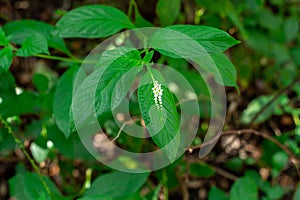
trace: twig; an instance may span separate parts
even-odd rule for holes
[[[238,177],[224,170],[213,165],[209,165],[215,170],[216,173],[228,179],[235,181],[239,178]]]
[[[20,139],[18,139],[12,130],[11,126],[3,119],[1,115],[0,116],[0,124],[2,124],[5,129],[6,129],[9,134],[11,134],[14,139],[15,143],[19,146],[21,150],[24,154],[27,159],[28,159],[34,170],[38,175],[41,182],[42,182],[43,186],[47,192],[48,194],[48,195],[52,196],[51,190],[50,189],[47,184],[43,178],[38,166],[36,164],[33,159],[32,159],[27,151],[24,146]]]
[[[252,129],[243,129],[241,130],[231,130],[222,132],[221,136],[235,135],[239,135],[249,133],[262,137],[272,142],[284,151],[289,156],[291,160],[296,166],[298,168],[300,164],[300,158],[296,155],[286,146],[282,144],[277,140],[266,133],[257,131]],[[205,143],[203,143],[199,145],[187,148],[187,151],[191,152],[194,150],[199,149],[208,145],[214,142],[219,138],[215,136],[209,141]]]
[[[260,115],[271,105],[272,105],[273,102],[283,94],[289,91],[296,83],[300,81],[300,77],[296,79],[287,86],[279,91],[276,95],[274,95],[272,99],[258,112],[253,116],[249,124],[252,124],[255,120]]]
[[[180,101],[176,103],[176,107],[184,103],[191,101],[196,101],[194,100],[198,101],[202,99],[205,100],[210,100],[210,97],[206,96],[201,94],[201,95],[196,96],[198,97],[193,98],[189,98],[183,99]]]
[[[112,142],[113,142],[117,139],[118,139],[122,131],[126,125],[130,125],[136,122],[137,121],[139,120],[137,119],[133,119],[128,121],[127,121],[123,123],[119,130],[117,134],[111,141]]]

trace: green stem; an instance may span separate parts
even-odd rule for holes
[[[127,14],[128,18],[130,18],[132,14],[132,10],[135,4],[136,4],[134,0],[130,0],[129,6]]]
[[[154,84],[155,80],[155,79],[152,73],[151,68],[147,63],[146,65],[147,69],[153,81]]]
[[[79,64],[83,63],[83,60],[81,60],[74,58],[69,58],[54,56],[42,54],[35,54],[34,56],[47,59],[56,60],[70,62],[77,63],[81,63]]]
[[[14,139],[15,143],[19,146],[21,150],[24,154],[27,159],[28,159],[34,170],[38,175],[40,180],[42,183],[48,194],[48,195],[52,195],[50,189],[43,178],[41,172],[40,174],[39,168],[26,150],[23,144],[20,139],[18,139],[12,130],[11,126],[3,119],[1,115],[0,116],[0,123],[2,124],[9,134],[11,134]]]
[[[163,191],[165,199],[166,200],[170,199],[168,197],[168,185],[167,187],[168,180],[167,175],[165,170],[163,170],[162,177],[163,175],[162,180],[164,186],[163,189]]]
[[[84,183],[80,191],[78,196],[82,196],[86,190],[86,189],[90,188],[91,184],[92,174],[92,170],[93,172],[92,168],[88,168],[86,171],[86,178]]]

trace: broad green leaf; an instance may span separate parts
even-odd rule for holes
[[[172,25],[176,20],[177,19],[179,14],[180,14],[181,4],[181,0],[159,0],[157,3],[156,8],[156,12],[162,26]]]
[[[269,185],[269,186],[265,192],[266,192],[268,198],[272,200],[275,199],[282,199],[282,197],[283,197],[285,193],[285,189],[282,187],[278,185],[274,186]]]
[[[22,173],[16,175],[10,179],[9,180],[9,184],[10,196],[16,199],[24,199],[28,200],[35,199],[43,199],[50,200],[54,198],[57,199],[64,199],[55,185],[48,177],[42,176],[43,179],[51,191],[52,197],[48,195],[48,193],[38,175],[34,173],[28,172],[25,173],[20,174]],[[45,198],[41,198],[42,195]]]
[[[47,41],[45,37],[43,35],[39,34],[35,34],[34,36],[30,36],[28,37],[24,40],[20,49],[18,49],[16,55],[19,56],[25,57],[32,56],[39,53],[44,53],[49,54]]]
[[[272,99],[272,96],[261,96],[253,100],[248,104],[247,108],[243,111],[241,121],[246,124],[251,122],[252,118],[256,115],[256,113],[263,109],[268,102]],[[274,106],[275,106],[273,102],[264,112],[259,115],[257,119],[254,120],[254,122],[259,123],[264,121],[268,118],[273,114]]]
[[[235,67],[226,55],[222,53],[214,53],[216,54],[212,54],[211,56],[214,62],[220,73],[222,80],[219,80],[217,77],[216,81],[220,84],[227,86],[232,86],[238,88],[236,81],[236,71]]]
[[[75,119],[77,125],[76,128],[85,126],[90,121],[89,116],[96,111],[98,119],[102,118],[104,116],[111,114],[112,110],[118,106],[129,90],[132,83],[135,79],[136,74],[142,70],[142,61],[139,52],[135,49],[130,49],[118,48],[106,52],[102,54],[97,65],[96,70],[83,80],[80,86],[74,92],[75,98],[76,100],[73,106],[74,113],[77,113]],[[84,102],[84,106],[75,105],[78,102]]]
[[[67,158],[74,159],[79,159],[87,161],[91,161],[95,159],[87,150],[85,146],[82,143],[81,139],[80,139],[78,134],[71,134],[67,139],[65,136],[58,128],[56,123],[52,121],[50,122],[52,123],[48,123],[46,127],[48,139],[52,141],[53,141],[54,145],[59,151],[60,154]]]
[[[284,34],[286,41],[290,41],[296,38],[299,30],[299,22],[298,17],[291,17],[287,18],[284,22]]]
[[[269,38],[267,34],[266,34],[262,31],[258,29],[248,29],[247,32],[248,37],[245,41],[248,46],[255,50],[264,54],[268,56],[271,56],[272,45],[273,45]]]
[[[229,198],[225,192],[218,188],[214,186],[210,189],[208,196],[208,200],[229,200]]]
[[[16,96],[15,87],[15,82],[14,78],[10,72],[6,72],[3,68],[0,68],[0,96],[2,100],[2,101],[6,101],[11,99],[12,98]]]
[[[93,180],[91,187],[85,192],[84,197],[86,197],[98,195],[106,195],[112,198],[125,197],[129,196],[137,191],[146,181],[148,177],[149,173],[135,173],[137,174],[132,173],[116,172],[112,172],[98,177],[94,182]]]
[[[6,34],[10,36],[10,41],[16,44],[17,44],[21,45],[27,37],[31,36],[35,36],[36,34],[40,34],[44,36],[46,39],[49,47],[55,48],[58,49],[67,54],[71,54],[65,44],[64,40],[52,34],[53,31],[55,30],[53,25],[48,24],[40,21],[30,20],[24,19],[26,20],[21,20],[13,21],[8,23],[3,26],[3,29]]]
[[[96,103],[97,115],[100,116],[111,110],[119,105],[120,101],[124,98],[132,84],[135,78],[135,75],[142,70],[141,59],[139,52],[137,50],[133,50],[123,56],[119,57],[110,64],[101,77],[101,81],[99,81],[96,92]],[[100,65],[102,60],[100,59]]]
[[[261,26],[265,28],[273,31],[280,28],[281,24],[282,24],[282,20],[280,16],[278,15],[274,15],[270,10],[266,9],[265,9],[261,11],[259,15],[259,22]]]
[[[181,33],[185,34],[194,40],[199,44],[209,53],[222,52],[235,45],[240,43],[239,41],[235,39],[227,33],[225,31],[211,27],[206,26],[184,25],[172,25],[174,26],[169,26],[166,28],[177,31]],[[168,38],[163,38],[165,39],[172,40],[172,37],[168,36]]]
[[[32,81],[34,85],[39,91],[44,92],[48,90],[49,88],[49,79],[44,75],[39,73],[35,73],[33,76]]]
[[[7,101],[3,101],[0,105],[0,113],[4,118],[6,117],[10,117],[10,116],[34,113],[38,113],[39,109],[40,111],[40,107],[38,104],[38,97],[35,93],[27,91],[26,91],[22,93],[16,96],[15,96]]]
[[[288,50],[285,46],[286,45],[277,42],[273,40],[264,32],[258,29],[251,29],[247,30],[247,32],[248,37],[246,39],[246,41],[247,45],[258,52],[262,53],[266,56],[274,58],[279,64],[286,62],[290,60],[290,56]]]
[[[73,67],[63,74],[63,75],[58,82],[56,88],[53,105],[53,112],[57,125],[67,138],[70,134],[71,132],[70,127],[71,125],[70,120],[71,112],[70,110],[72,101],[73,83],[75,77],[77,73],[78,69],[77,67]]]
[[[8,39],[7,39],[5,34],[1,26],[0,29],[0,46],[7,46],[9,43]]]
[[[122,29],[127,28],[131,29],[133,26],[131,22],[125,14],[121,11],[113,7],[102,5],[89,5],[87,6],[81,7],[70,11],[66,14],[58,21],[56,25],[57,29],[55,32],[59,37],[68,38],[95,38],[106,37],[114,34],[118,32]]]
[[[258,199],[258,187],[253,179],[249,177],[242,177],[235,181],[233,185],[230,190],[230,200],[241,200],[239,199],[248,200],[254,200]]]
[[[288,164],[289,160],[288,156],[285,152],[281,151],[280,152],[276,152],[272,157],[272,165],[275,170],[281,170]]]
[[[192,163],[189,170],[190,174],[195,176],[202,177],[210,177],[214,175],[215,174],[215,170],[211,167],[208,165],[204,163]]]
[[[175,58],[184,58],[192,61],[198,65],[207,72],[213,74],[218,83],[227,86],[233,86],[237,88],[236,81],[236,69],[230,61],[222,52],[233,45],[239,42],[223,31],[209,27],[186,25],[175,25],[156,32],[150,40],[150,44],[163,55]]]
[[[7,130],[3,129],[0,129],[0,155],[2,156],[11,155],[11,152],[15,150],[16,146],[15,140],[14,139],[11,134],[8,133]]]
[[[151,76],[152,75],[148,72],[143,76],[139,84],[138,93],[138,99],[141,113],[146,125],[147,129],[156,145],[162,149],[162,150],[171,161],[174,161],[179,147],[180,138],[179,121],[178,114],[176,108],[174,99],[172,94],[166,86],[166,84],[163,78],[159,72],[153,69],[152,68],[151,73],[153,74],[153,78],[160,84],[163,90],[162,99],[162,109],[158,109],[155,104],[153,92],[152,90],[154,81]]]
[[[8,71],[12,63],[13,55],[12,48],[8,46],[9,47],[6,47],[0,50],[0,68],[5,69],[3,70]]]

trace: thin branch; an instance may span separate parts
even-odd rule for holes
[[[43,178],[43,177],[39,169],[39,168],[33,159],[32,159],[27,151],[24,146],[20,139],[19,140],[13,131],[11,126],[3,119],[1,115],[0,116],[0,126],[1,124],[14,139],[15,143],[19,146],[21,150],[30,163],[34,170],[38,175],[39,178],[42,183],[43,186],[49,195],[52,196],[51,190],[50,189],[47,184]]]
[[[111,141],[112,142],[113,142],[118,139],[121,133],[125,127],[126,125],[130,125],[134,123],[140,119],[133,119],[128,121],[127,121],[123,123],[119,130],[117,134]]]
[[[296,83],[300,81],[300,77],[296,79],[287,86],[279,91],[276,95],[274,95],[272,99],[258,112],[253,116],[249,124],[252,124],[258,117],[260,115],[270,106],[273,104],[276,99],[277,99],[283,94],[289,91]]]
[[[182,104],[190,101],[194,101],[197,100],[195,101],[204,100],[210,100],[210,97],[206,96],[201,94],[202,95],[198,95],[198,96],[194,98],[190,98],[182,99],[181,101],[177,102],[175,106],[177,107]]]
[[[228,179],[235,181],[239,178],[238,177],[224,170],[213,165],[209,165],[215,170],[216,173]]]
[[[222,132],[221,136],[235,135],[239,135],[249,133],[262,137],[270,141],[276,145],[284,151],[290,158],[293,163],[294,163],[298,168],[300,164],[300,158],[296,155],[286,146],[282,144],[277,140],[268,134],[263,132],[261,132],[251,129],[243,129],[241,130],[231,130]],[[194,150],[199,149],[203,147],[207,146],[216,141],[219,137],[214,136],[210,141],[200,144],[201,145],[194,146],[187,148],[187,151],[191,152]]]

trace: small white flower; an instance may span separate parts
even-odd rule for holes
[[[162,107],[162,95],[163,89],[161,88],[161,84],[158,83],[158,81],[154,81],[154,85],[152,89],[154,96],[154,101],[156,105],[157,109],[163,108]]]

